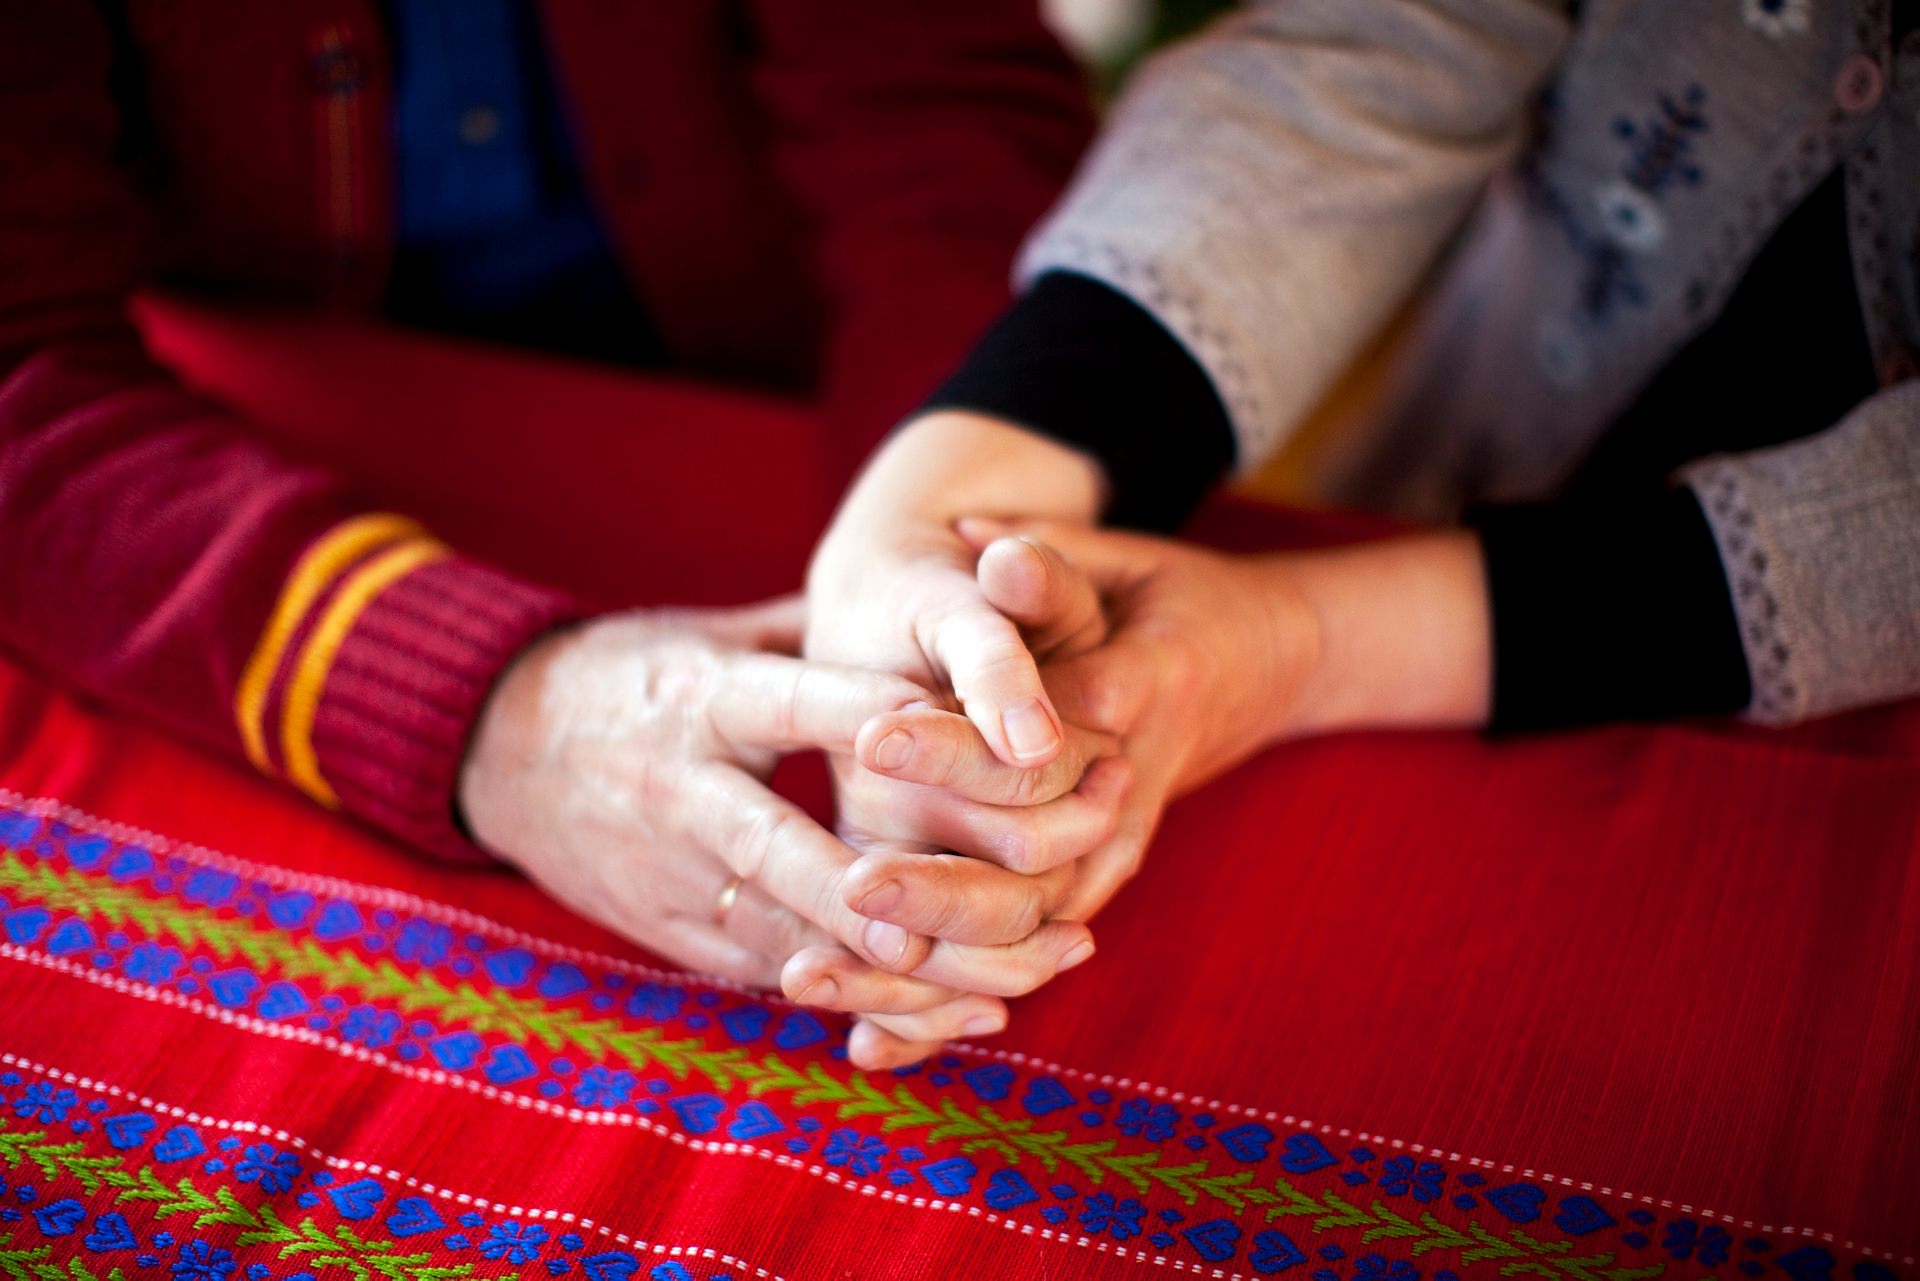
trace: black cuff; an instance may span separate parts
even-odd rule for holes
[[[1090,455],[1103,465],[1110,487],[1109,523],[1168,531],[1182,524],[1235,460],[1235,441],[1230,419],[1204,370],[1172,334],[1129,298],[1092,279],[1063,271],[1043,275],[982,337],[959,370],[932,393],[921,409],[959,408],[1004,418]]]
[[[1613,720],[1655,719],[1743,710],[1751,699],[1751,680],[1719,550],[1694,493],[1683,487],[1654,494],[1592,502],[1482,509],[1469,517],[1482,536],[1492,615],[1493,703],[1490,730],[1495,733],[1546,729]]]

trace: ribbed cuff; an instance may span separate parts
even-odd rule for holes
[[[1741,711],[1752,697],[1749,671],[1717,545],[1692,490],[1684,488],[1589,503],[1485,508],[1469,515],[1482,537],[1492,613],[1494,671],[1492,733],[1550,729],[1615,720],[1650,720]]]
[[[1095,280],[1063,271],[1042,276],[979,340],[960,369],[932,393],[921,409],[961,408],[1005,419],[1090,455],[1103,466],[1109,485],[1108,523],[1144,529],[1177,529],[1234,463],[1236,448],[1230,417],[1206,373],[1180,342],[1148,313],[1124,295]]]
[[[492,686],[515,656],[540,635],[585,613],[572,599],[464,558],[450,557],[422,566],[388,586],[366,606],[342,644],[329,671],[314,722],[313,741],[320,769],[345,809],[415,847],[450,858],[481,861],[490,857],[462,832],[455,813],[456,786],[468,739]]]

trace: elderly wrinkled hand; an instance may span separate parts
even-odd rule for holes
[[[798,600],[730,611],[649,611],[611,617],[546,638],[524,653],[503,677],[483,711],[460,780],[461,809],[474,835],[568,906],[676,962],[748,984],[773,987],[796,952],[834,957],[841,1008],[892,1021],[896,1034],[923,1043],[999,1030],[1005,1009],[994,994],[1025,990],[1087,940],[1085,927],[1060,922],[1000,935],[1000,946],[982,947],[875,922],[847,908],[844,878],[859,853],[766,785],[780,756],[809,748],[849,757],[860,727],[877,714],[927,699],[928,691],[898,676],[793,658],[804,613]],[[961,805],[941,803],[930,811],[951,822],[984,826]]]

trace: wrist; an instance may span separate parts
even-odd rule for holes
[[[1368,728],[1429,728],[1479,726],[1487,721],[1491,696],[1491,627],[1483,560],[1477,536],[1467,531],[1439,531],[1355,546],[1273,558],[1270,571],[1285,575],[1307,604],[1317,633],[1317,654],[1297,701],[1279,710],[1276,738]]]
[[[959,544],[951,526],[962,516],[1059,520],[1085,524],[1098,519],[1105,481],[1098,462],[1076,450],[996,419],[966,411],[940,410],[921,415],[901,428],[876,454],[849,491],[816,553],[809,574],[810,592],[841,571],[843,561],[857,564],[893,547],[914,552]]]
[[[578,629],[570,627],[546,633],[529,643],[508,664],[493,685],[474,722],[458,774],[455,795],[455,818],[476,842],[500,855],[510,848],[506,824],[512,806],[513,780],[526,772],[541,752],[540,727],[547,673],[562,648]]]

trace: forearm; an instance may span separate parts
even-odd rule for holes
[[[1489,716],[1492,680],[1491,620],[1479,539],[1470,532],[1448,531],[1414,535],[1350,547],[1266,557],[1261,565],[1273,596],[1296,593],[1304,598],[1318,636],[1298,703],[1275,700],[1272,739],[1363,728],[1471,727],[1484,724]]]
[[[568,599],[454,554],[401,515],[362,512],[333,476],[274,455],[222,408],[190,395],[149,364],[129,339],[111,344],[56,344],[24,363],[0,387],[0,544],[19,553],[0,558],[0,643],[51,676],[281,777],[323,804],[352,812],[408,843],[451,855],[472,854],[452,822],[452,783],[472,720],[495,676],[528,640],[573,611]]]

